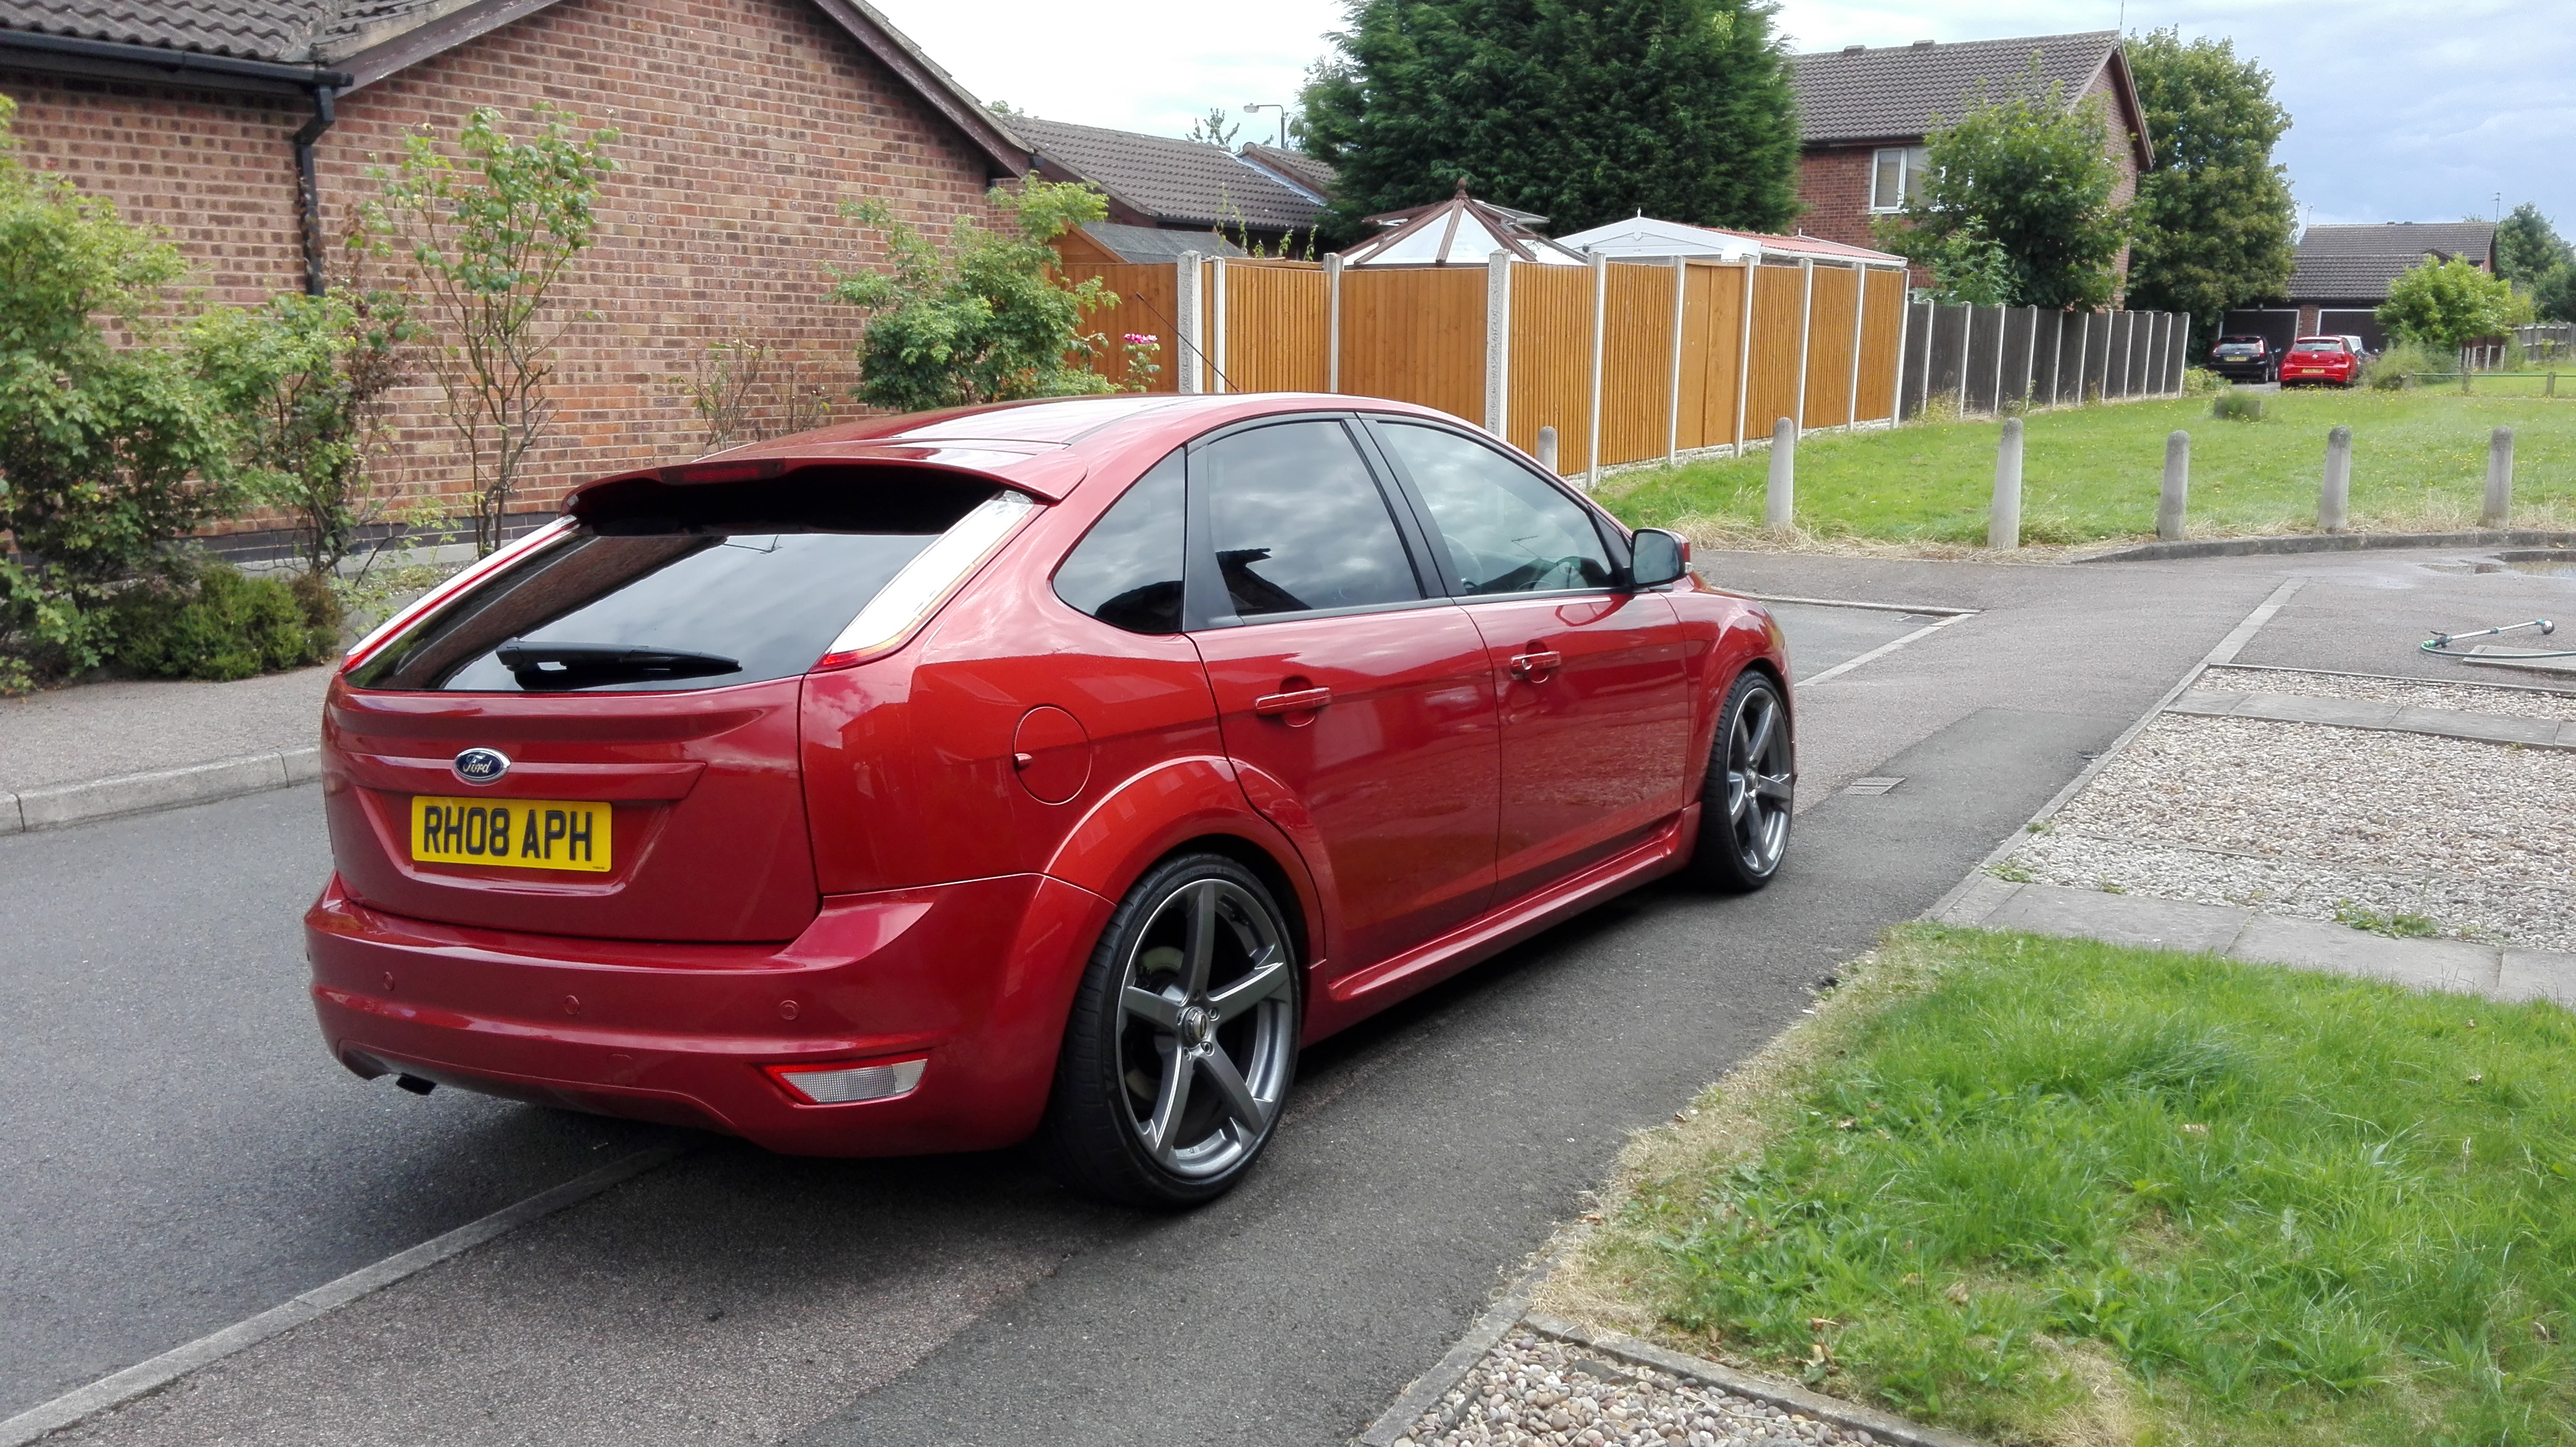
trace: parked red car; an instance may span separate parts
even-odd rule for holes
[[[1341,396],[1274,395],[1058,400],[866,421],[585,485],[556,522],[458,576],[354,648],[326,700],[323,777],[337,871],[307,918],[314,998],[328,1049],[354,1072],[735,1133],[782,1152],[847,1155],[989,1149],[1031,1138],[1076,1185],[1129,1200],[1185,1204],[1225,1190],[1275,1130],[1299,1049],[1611,895],[1681,869],[1722,890],[1758,889],[1782,863],[1795,777],[1784,642],[1760,605],[1698,583],[1675,534],[1627,530],[1520,456],[1438,412]]]
[[[2297,339],[2282,361],[2278,378],[2284,388],[2301,385],[2331,385],[2350,387],[2358,384],[2363,359],[2347,338],[2340,336],[2311,336]]]

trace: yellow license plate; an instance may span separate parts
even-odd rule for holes
[[[534,800],[493,800],[416,796],[412,800],[410,830],[411,858],[420,862],[602,872],[611,870],[611,806],[598,802]]]

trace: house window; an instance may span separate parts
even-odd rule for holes
[[[1875,212],[1895,212],[1907,202],[1922,197],[1927,170],[1927,148],[1919,146],[1906,148],[1886,148],[1875,151],[1870,209]]]

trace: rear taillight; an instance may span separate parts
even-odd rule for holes
[[[892,650],[964,582],[1038,504],[1026,494],[1005,490],[979,504],[915,557],[844,628],[814,666],[817,671],[850,666]]]
[[[810,1066],[765,1066],[765,1072],[800,1103],[829,1105],[889,1099],[910,1093],[919,1083],[927,1064],[926,1057],[900,1061]]]
[[[483,578],[563,535],[574,525],[572,518],[563,516],[475,562],[398,611],[356,643],[345,656],[338,670],[345,675],[409,626]]]

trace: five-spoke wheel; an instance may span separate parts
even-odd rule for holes
[[[1720,715],[1702,799],[1702,814],[1692,870],[1706,883],[1722,889],[1745,891],[1761,888],[1776,874],[1787,848],[1794,803],[1795,764],[1791,722],[1778,686],[1762,673],[1747,671],[1733,684]]]
[[[1131,890],[1102,936],[1072,1013],[1042,1145],[1060,1174],[1079,1187],[1119,1199],[1158,1204],[1190,1204],[1219,1194],[1241,1175],[1269,1138],[1293,1075],[1298,1032],[1298,999],[1290,934],[1266,886],[1242,866],[1220,855],[1189,855],[1159,865]]]

